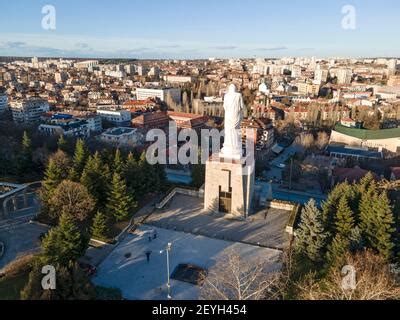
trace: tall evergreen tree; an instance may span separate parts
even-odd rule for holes
[[[296,242],[296,249],[302,254],[307,257],[314,262],[320,262],[323,256],[323,252],[327,235],[326,230],[325,232],[321,213],[317,208],[315,200],[311,199],[305,206],[302,211],[301,216],[301,221],[298,230],[296,231],[297,235]]]
[[[65,139],[63,134],[62,133],[59,137],[58,141],[57,142],[58,149],[63,151],[66,152],[67,142]]]
[[[124,165],[124,161],[123,161],[121,153],[119,149],[116,149],[116,150],[113,163],[112,170],[113,168],[113,173],[117,173],[121,175],[123,173]]]
[[[25,131],[24,131],[22,139],[21,147],[21,151],[17,159],[16,165],[17,167],[17,172],[20,177],[24,175],[29,174],[33,167],[32,162],[32,152],[33,154],[32,147],[32,143],[30,138],[27,132]]]
[[[393,257],[393,250],[395,246],[394,242],[395,222],[391,204],[386,192],[384,190],[380,193],[373,182],[367,192],[363,194],[360,205],[360,218],[361,220],[360,227],[364,236],[365,240],[367,246],[377,251],[384,259],[388,260]]]
[[[97,151],[94,155],[89,157],[83,171],[80,181],[87,189],[91,195],[95,200],[97,209],[101,209],[105,207],[107,197],[110,174],[109,170],[108,165],[104,164],[99,153]]]
[[[107,215],[99,211],[95,216],[93,220],[93,224],[91,228],[91,232],[93,237],[104,240],[108,238],[108,229],[109,231],[108,220]]]
[[[375,205],[375,224],[376,228],[375,235],[375,239],[372,244],[373,248],[377,250],[381,257],[382,257],[388,261],[393,257],[393,250],[395,246],[394,242],[395,222],[391,204],[386,192],[382,192],[378,198],[378,201]]]
[[[326,260],[329,267],[335,267],[333,268],[342,267],[343,265],[346,253],[349,252],[351,243],[349,239],[339,234],[337,234],[333,239],[331,243],[328,246],[327,254],[327,258]]]
[[[337,185],[331,192],[328,197],[327,200],[322,203],[322,215],[324,224],[328,231],[333,234],[335,218],[336,213],[340,198],[344,195],[349,193],[350,185],[346,182]]]
[[[123,178],[117,173],[113,174],[112,186],[108,198],[107,208],[108,208],[110,214],[115,217],[116,221],[121,221],[128,218],[132,210],[136,205],[131,196],[128,194],[126,184]]]
[[[72,217],[67,214],[61,214],[59,225],[55,228],[51,229],[42,242],[42,256],[50,263],[59,263],[66,266],[70,261],[77,261],[86,251],[88,244],[88,239],[81,231]]]
[[[75,182],[79,182],[82,173],[89,155],[89,153],[86,147],[85,143],[82,139],[78,139],[76,143],[75,151],[73,159],[73,165],[69,175],[70,180]]]
[[[44,175],[44,179],[42,184],[42,188],[40,194],[42,205],[42,214],[47,216],[49,208],[49,201],[53,195],[55,190],[63,178],[63,174],[62,169],[57,165],[56,160],[50,159]]]
[[[355,222],[352,211],[348,204],[348,201],[346,195],[345,195],[340,198],[335,218],[335,228],[336,234],[338,234],[346,238],[348,238],[351,234],[351,233],[355,226]]]

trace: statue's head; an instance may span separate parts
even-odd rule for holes
[[[236,93],[237,91],[235,84],[234,85],[233,83],[229,85],[228,89],[228,93]]]

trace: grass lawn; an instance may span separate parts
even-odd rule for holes
[[[20,274],[11,276],[7,276],[3,278],[0,279],[0,300],[19,300],[20,298],[20,292],[24,287],[28,281],[29,277],[29,273],[22,273],[24,274]]]

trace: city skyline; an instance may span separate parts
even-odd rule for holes
[[[295,2],[290,6],[269,1],[249,1],[244,11],[241,1],[203,1],[199,3],[190,3],[180,0],[169,1],[160,11],[161,3],[157,1],[137,2],[119,0],[111,4],[100,4],[80,3],[74,0],[67,3],[58,0],[51,3],[43,1],[30,2],[24,1],[12,6],[3,5],[2,12],[8,19],[0,20],[0,56],[22,56],[96,58],[180,59],[198,59],[211,57],[222,58],[239,58],[301,56],[336,57],[393,57],[400,56],[400,47],[390,40],[396,36],[396,25],[395,12],[399,5],[396,1],[388,0],[383,6],[381,2],[373,0],[367,2],[355,1],[337,1],[327,4],[312,0],[303,3]],[[49,4],[56,8],[56,30],[46,30],[42,28],[42,7]],[[343,29],[342,24],[343,17],[342,8],[348,4],[356,8],[356,28],[352,30]]]

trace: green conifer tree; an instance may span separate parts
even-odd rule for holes
[[[50,263],[59,263],[66,266],[70,261],[77,261],[86,251],[88,244],[88,239],[81,231],[72,217],[66,214],[61,214],[59,225],[55,228],[51,229],[42,242],[42,256]]]
[[[108,232],[109,228],[108,224],[108,220],[107,216],[103,213],[99,211],[95,216],[93,220],[93,224],[91,228],[91,230],[92,236],[101,240],[106,240],[108,237]]]
[[[125,181],[118,173],[114,173],[113,177],[111,189],[109,193],[108,199],[107,208],[112,216],[114,216],[117,221],[121,221],[127,219],[132,211],[136,205],[132,198],[128,193]]]
[[[296,240],[296,248],[298,252],[307,257],[314,262],[320,262],[323,256],[323,252],[325,247],[327,235],[323,225],[321,212],[317,208],[315,200],[311,199],[305,206],[302,211],[301,216],[301,221],[299,227],[296,232],[297,235]]]
[[[351,209],[348,204],[348,201],[346,195],[345,195],[340,198],[335,218],[335,228],[336,234],[338,234],[346,238],[350,237],[351,233],[355,226],[355,221],[353,215],[354,215]]]
[[[82,139],[78,139],[76,143],[75,151],[73,159],[73,165],[69,175],[69,180],[76,182],[79,182],[82,173],[89,155],[89,153],[86,147],[85,143]]]
[[[110,174],[109,170],[108,165],[104,165],[100,155],[97,151],[94,155],[89,157],[82,173],[80,181],[87,189],[92,197],[95,199],[97,209],[101,209],[105,207],[107,200],[108,187],[110,178]]]

